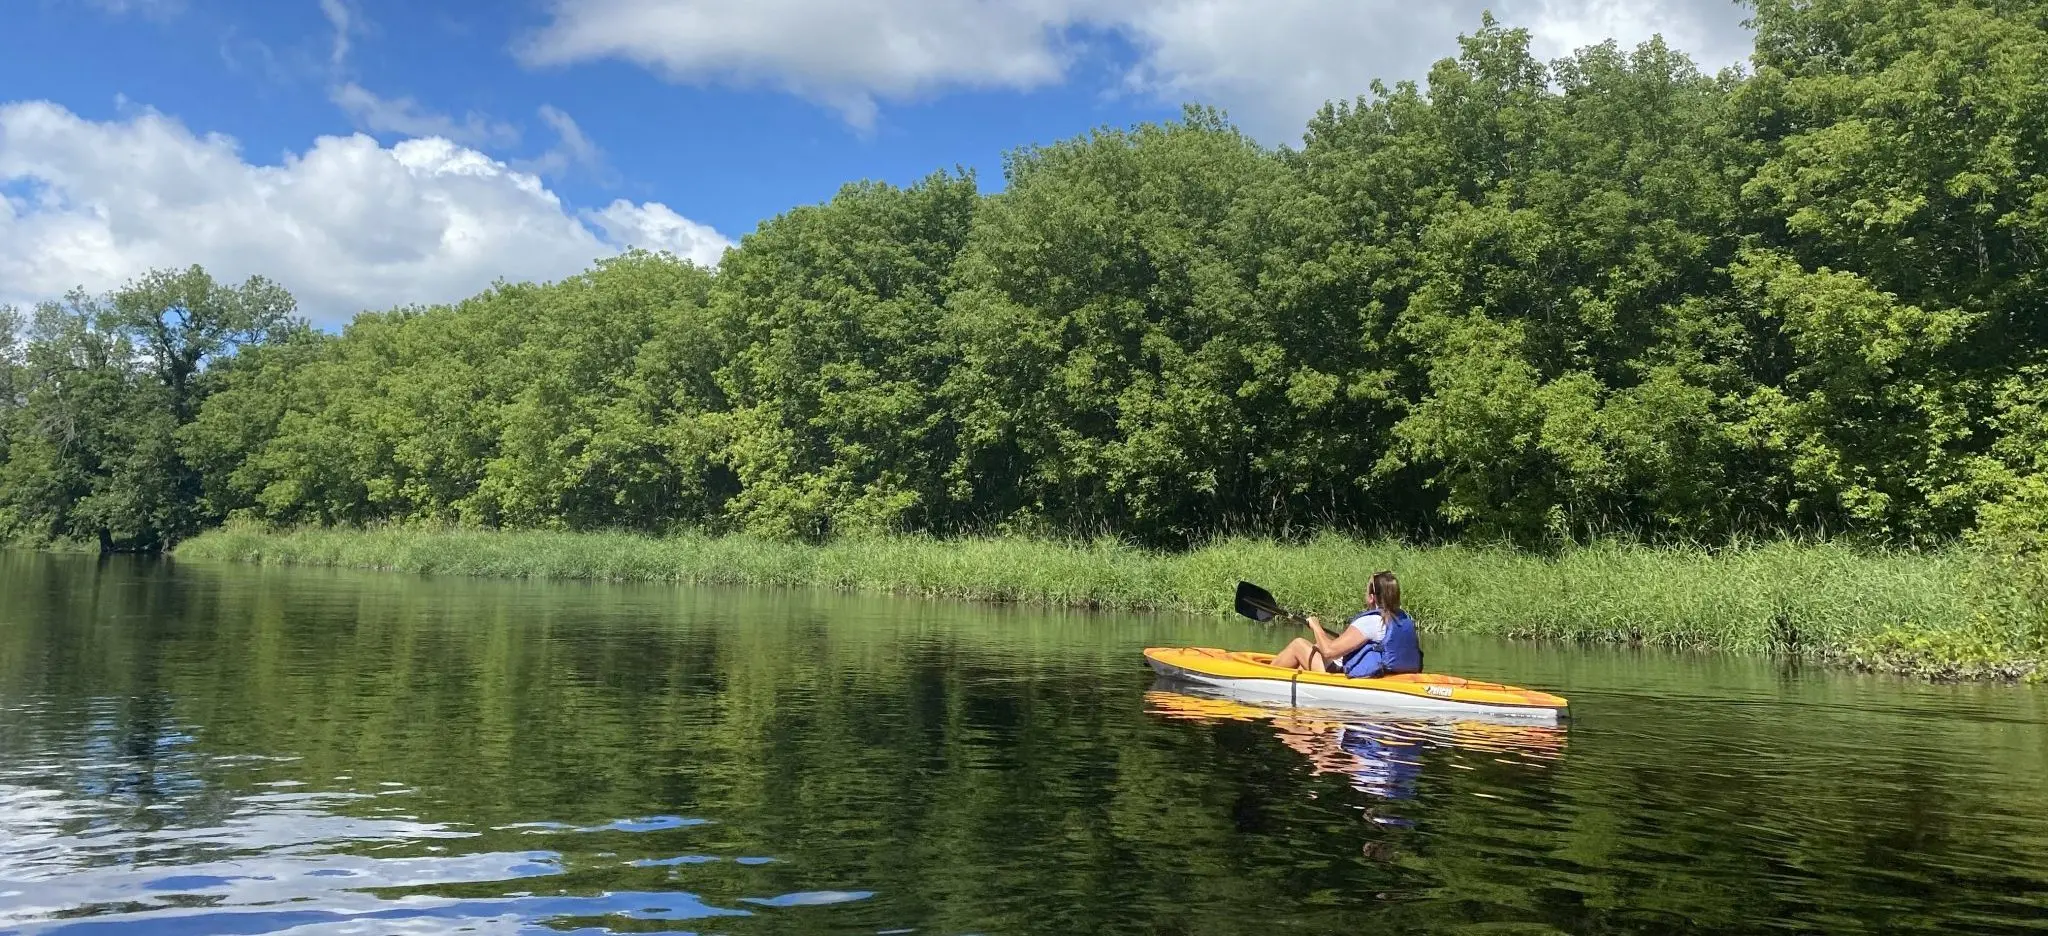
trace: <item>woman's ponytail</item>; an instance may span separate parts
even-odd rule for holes
[[[1377,607],[1385,624],[1389,626],[1401,615],[1401,599],[1399,582],[1393,572],[1388,569],[1374,573],[1369,582],[1368,588],[1369,594],[1375,598]]]

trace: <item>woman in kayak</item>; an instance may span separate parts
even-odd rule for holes
[[[1273,666],[1344,674],[1358,679],[1422,671],[1422,654],[1412,617],[1401,607],[1399,582],[1391,571],[1379,571],[1370,578],[1365,595],[1366,609],[1353,616],[1345,630],[1334,638],[1325,631],[1317,617],[1307,618],[1311,639],[1296,638],[1273,659]]]

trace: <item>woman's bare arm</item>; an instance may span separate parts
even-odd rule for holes
[[[1322,627],[1318,618],[1311,616],[1308,621],[1314,645],[1325,659],[1335,660],[1357,649],[1365,643],[1365,637],[1356,627],[1346,627],[1341,634],[1331,637]]]

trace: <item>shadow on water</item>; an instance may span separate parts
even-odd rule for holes
[[[1225,621],[1049,611],[805,592],[498,581],[0,554],[0,933],[883,933],[1319,933],[1360,931],[1570,933],[2037,932],[2048,924],[2048,721],[2037,689],[1939,686],[1788,670],[1763,661],[1431,638],[1431,663],[1455,673],[1559,690],[1575,707],[1567,728],[1280,709],[1159,687],[1138,651],[1148,645],[1274,647],[1275,631]]]

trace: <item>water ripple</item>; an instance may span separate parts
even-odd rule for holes
[[[440,842],[484,842],[494,833],[589,835],[615,833],[666,841],[664,834],[713,824],[708,819],[660,814],[582,825],[551,821],[504,823],[480,830],[398,816],[348,813],[381,800],[372,792],[313,789],[305,782],[264,781],[247,784],[248,792],[226,797],[201,785],[181,787],[185,796],[224,799],[218,815],[199,823],[186,802],[122,804],[44,787],[0,784],[0,934],[183,933],[314,933],[446,931],[553,933],[568,925],[605,933],[619,921],[678,921],[754,914],[743,906],[717,906],[691,891],[629,889],[539,894],[517,882],[573,877],[569,856],[554,850],[483,850],[446,854]],[[871,891],[818,890],[733,898],[735,903],[774,908],[827,905],[867,899]],[[679,869],[727,861],[713,854],[627,859],[630,867]],[[52,779],[109,769],[104,761],[38,766]],[[151,806],[171,807],[173,822],[138,822]],[[756,866],[773,859],[742,855],[729,860],[734,867]],[[493,895],[443,893],[480,886],[498,889]]]

